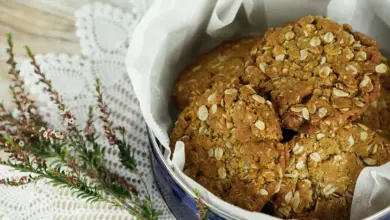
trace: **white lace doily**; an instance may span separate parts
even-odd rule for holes
[[[124,12],[109,5],[97,3],[85,6],[75,13],[77,30],[82,50],[82,56],[56,55],[52,54],[42,55],[37,55],[37,60],[47,77],[52,80],[54,87],[63,95],[64,101],[76,115],[79,124],[84,124],[87,117],[88,107],[96,103],[94,84],[96,77],[101,80],[105,99],[112,113],[110,118],[118,125],[124,126],[129,133],[127,137],[128,141],[136,150],[136,155],[139,169],[148,185],[154,207],[165,212],[159,219],[175,219],[172,215],[162,198],[154,181],[149,155],[146,127],[139,109],[138,102],[133,92],[131,83],[126,72],[125,62],[125,56],[129,39],[135,26],[152,1],[151,0],[135,1],[130,0],[134,7],[132,12]],[[12,219],[132,219],[125,211],[113,208],[107,204],[101,203],[89,204],[71,194],[69,190],[55,188],[40,181],[35,184],[30,184],[23,187],[9,187],[0,185],[0,216],[3,220]],[[25,79],[27,89],[37,98],[41,111],[46,113],[45,119],[54,127],[62,126],[57,115],[53,113],[56,109],[42,92],[41,87],[35,83],[37,79],[29,62],[25,62],[21,68],[21,74]],[[106,159],[107,166],[113,171],[129,179],[134,179],[131,173],[121,167],[119,162],[117,149],[108,149]],[[22,175],[11,170],[7,167],[0,166],[0,177]],[[145,195],[145,191],[139,181],[133,181],[139,190],[141,195]]]

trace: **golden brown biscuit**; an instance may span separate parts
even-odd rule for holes
[[[348,219],[356,180],[364,167],[382,165],[390,160],[389,122],[390,114],[387,109],[390,93],[380,87],[390,88],[390,70],[375,41],[361,33],[353,32],[349,25],[341,25],[321,16],[308,16],[281,28],[273,28],[267,31],[263,39],[259,37],[249,37],[223,44],[214,50],[199,57],[178,79],[173,96],[182,111],[171,134],[171,149],[173,153],[176,141],[182,141],[185,146],[186,160],[184,172],[207,189],[225,201],[251,211],[261,211],[265,205],[267,213],[284,218],[315,219]],[[282,135],[279,117],[282,121],[282,127],[301,132],[286,144],[281,144]]]
[[[334,132],[321,132],[311,135],[299,135],[289,142],[291,153],[289,166],[281,185],[280,190],[275,196],[270,204],[272,214],[284,218],[315,219],[349,219],[349,216],[353,193],[356,181],[362,169],[367,166],[379,166],[390,161],[390,155],[388,151],[390,146],[389,140],[373,131],[363,124],[357,123],[353,123],[340,128]]]
[[[381,54],[375,41],[360,33],[352,32],[350,25],[341,25],[329,19],[318,16],[308,16],[288,25],[283,28],[273,28],[269,30],[264,38],[264,45],[261,49],[256,45],[253,50],[252,65],[245,67],[258,70],[267,76],[271,82],[259,84],[259,89],[270,91],[271,99],[281,118],[284,127],[306,133],[312,133],[329,128],[336,128],[351,121],[360,115],[379,94],[379,75],[387,72],[388,68],[386,60]]]
[[[231,203],[251,211],[260,211],[273,195],[277,189],[284,171],[288,153],[284,145],[277,143],[282,137],[279,121],[271,103],[258,95],[251,85],[241,85],[236,82],[218,90],[208,90],[202,95],[196,98],[180,115],[171,134],[171,148],[174,152],[174,144],[178,141],[182,141],[185,146],[186,163],[184,172],[217,196]]]
[[[188,106],[193,99],[212,87],[213,84],[218,83],[230,82],[233,78],[237,78],[244,73],[244,67],[245,57],[249,55],[254,43],[262,39],[259,37],[245,37],[235,41],[223,43],[215,49],[207,53],[202,55],[180,75],[173,92],[173,97],[179,108],[181,110]]]
[[[282,139],[282,135],[279,120],[274,110],[271,102],[258,95],[251,85],[242,85],[237,82],[225,86],[225,88],[211,89],[207,90],[204,94],[200,96],[189,106],[181,113],[175,125],[175,127],[171,135],[171,139],[178,140],[187,133],[188,136],[194,132],[200,134],[211,132],[221,137],[227,142],[231,144],[246,142],[250,140],[274,140],[278,141]],[[173,140],[170,147],[174,146]]]
[[[278,143],[267,141],[250,141],[236,148],[243,153],[239,153],[235,156],[236,160],[227,160],[226,163],[228,172],[238,173],[238,176],[232,179],[231,188],[221,198],[232,204],[250,211],[261,211],[264,206],[278,190],[280,185],[280,181],[283,174],[287,158],[285,156],[285,146]],[[238,167],[232,167],[231,165],[234,161],[241,161],[237,163]]]

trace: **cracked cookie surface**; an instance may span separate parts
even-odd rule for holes
[[[321,132],[311,135],[301,135],[296,137],[288,143],[291,152],[290,163],[281,184],[280,190],[275,196],[269,205],[272,214],[284,218],[315,219],[349,219],[349,216],[353,193],[356,181],[362,169],[367,166],[379,166],[389,161],[390,157],[390,143],[388,139],[378,134],[363,124],[357,123],[353,123],[340,128],[334,132]]]
[[[202,94],[213,85],[217,83],[229,83],[233,78],[237,78],[244,73],[244,67],[245,57],[250,54],[250,52],[253,46],[257,41],[261,41],[261,37],[246,37],[233,41],[223,43],[215,49],[202,55],[180,75],[173,92],[174,99],[180,110],[183,110],[196,97]]]
[[[174,152],[174,144],[178,141],[184,142],[186,159],[184,172],[217,196],[235,205],[251,211],[260,211],[278,189],[288,156],[285,145],[278,143],[282,136],[279,121],[271,103],[258,95],[251,85],[241,85],[236,82],[218,90],[208,90],[202,95],[198,97],[187,107],[183,111],[179,117],[171,134],[171,148]]]
[[[352,28],[348,24],[341,25],[327,18],[316,16],[308,16],[288,25],[283,28],[272,28],[265,33],[264,41],[260,46],[256,45],[252,51],[252,60],[246,68],[255,69],[265,74],[269,81],[258,85],[260,89],[264,89],[270,92],[271,99],[280,116],[284,127],[306,133],[312,133],[329,128],[337,128],[355,119],[379,96],[379,76],[389,71],[386,60],[380,53],[374,40],[360,33],[352,32]]]

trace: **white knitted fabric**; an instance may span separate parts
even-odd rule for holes
[[[37,60],[46,76],[52,80],[54,88],[58,90],[63,97],[65,102],[75,114],[78,124],[85,124],[89,105],[96,106],[96,94],[94,88],[94,84],[96,77],[101,80],[104,97],[111,111],[111,118],[115,124],[124,126],[128,132],[127,140],[135,149],[139,169],[151,193],[153,205],[156,209],[163,210],[164,214],[160,219],[175,219],[172,215],[162,198],[155,184],[151,166],[146,129],[130,80],[127,75],[124,61],[129,39],[135,26],[152,1],[148,0],[136,1],[130,1],[134,9],[130,12],[124,12],[109,5],[97,3],[85,6],[75,13],[77,32],[82,50],[82,56],[58,55],[53,54],[37,55]],[[0,219],[4,220],[9,219],[40,219],[133,219],[126,211],[113,208],[107,204],[101,203],[89,204],[71,194],[69,190],[52,187],[43,181],[33,184],[29,184],[23,187],[12,187],[0,185]],[[45,118],[51,126],[58,129],[62,126],[55,107],[42,92],[40,85],[36,84],[37,79],[29,62],[25,62],[21,68],[21,74],[25,79],[26,87],[38,101],[41,112],[45,113]],[[133,175],[121,166],[118,157],[118,150],[114,148],[106,151],[106,164],[113,171],[129,179],[136,179]],[[0,177],[14,177],[23,175],[4,166],[0,166]],[[131,181],[140,190],[141,196],[146,193],[139,181]]]

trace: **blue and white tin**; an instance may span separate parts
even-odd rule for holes
[[[179,219],[197,219],[195,196],[192,189],[178,177],[165,157],[166,152],[169,147],[169,133],[174,123],[175,117],[173,112],[174,106],[171,99],[172,88],[179,74],[197,54],[221,42],[241,35],[262,34],[269,27],[283,26],[287,21],[295,20],[308,15],[326,15],[341,23],[349,23],[357,30],[375,38],[383,51],[390,51],[390,12],[390,0],[257,0],[156,0],[135,29],[129,48],[126,62],[135,93],[139,99],[142,113],[149,127],[149,135],[154,173],[161,192],[174,215]],[[203,198],[208,207],[210,219],[254,219],[231,210],[226,210]],[[390,219],[390,207],[370,216],[369,219]]]

